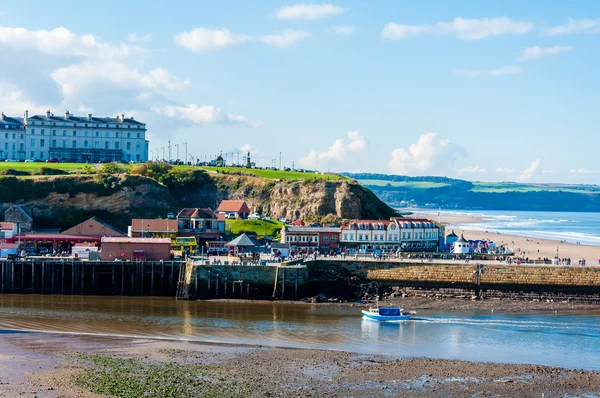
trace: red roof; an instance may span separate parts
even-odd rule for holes
[[[183,208],[179,213],[176,218],[189,218],[210,219],[214,219],[215,215],[211,208]]]
[[[132,231],[160,232],[175,233],[178,231],[178,221],[171,219],[132,219]]]
[[[8,222],[0,222],[0,230],[13,230],[15,227],[16,229],[16,224]]]
[[[250,211],[245,201],[241,200],[223,200],[217,209],[217,211],[222,212],[248,213],[251,212]]]
[[[104,243],[126,243],[149,244],[154,244],[158,243],[163,244],[171,244],[171,239],[167,238],[140,238],[118,237],[103,237],[101,241]]]
[[[76,242],[100,242],[102,237],[90,236],[86,236],[66,235],[58,233],[54,234],[48,233],[46,234],[28,234],[18,235],[13,237],[13,241],[30,242],[67,242],[71,241]]]

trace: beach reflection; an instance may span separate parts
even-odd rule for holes
[[[381,323],[362,318],[361,307],[293,304],[261,302],[179,301],[169,298],[9,295],[0,295],[0,330],[24,330],[78,334],[119,335],[256,345],[343,350],[357,353],[457,359],[514,363],[535,363],[547,365],[600,370],[600,345],[596,344],[600,336],[600,316],[593,312],[550,313],[536,312],[513,314],[466,312],[445,312],[419,311],[418,317],[413,320],[394,323]]]

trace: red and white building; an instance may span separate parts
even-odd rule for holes
[[[340,236],[340,227],[316,227],[294,226],[283,226],[281,233],[281,243],[289,243],[292,249],[297,249],[318,250],[322,252],[327,252],[331,250],[337,250],[340,246],[339,238]]]
[[[428,219],[402,218],[393,218],[389,220],[354,220],[344,223],[341,228],[340,239],[343,246],[351,251],[359,251],[388,250],[408,252],[438,251],[443,248],[444,232],[444,227]]]
[[[223,228],[221,228],[220,223],[224,224],[224,219],[220,220],[218,216],[209,208],[184,208],[177,214],[178,236],[195,236],[198,242],[217,241],[220,239],[220,233]]]
[[[245,201],[241,200],[223,200],[219,205],[216,212],[220,214],[224,214],[230,218],[246,219],[250,214],[250,210],[248,206]]]

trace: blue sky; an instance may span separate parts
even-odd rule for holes
[[[30,1],[26,5],[0,0],[0,109],[9,115],[21,115],[24,110],[82,113],[108,116],[123,112],[147,123],[151,149],[187,142],[189,154],[204,157],[249,150],[258,163],[267,166],[282,153],[283,165],[334,171],[374,172],[416,175],[443,175],[475,180],[600,183],[600,165],[597,160],[600,141],[600,81],[598,74],[600,55],[600,3],[588,1],[504,2],[454,1],[409,2],[405,1],[306,3],[266,1],[244,2],[55,1],[49,10],[48,2]]]

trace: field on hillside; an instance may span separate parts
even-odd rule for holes
[[[421,189],[438,188],[448,186],[450,185],[446,183],[431,182],[423,181],[395,181],[381,180],[361,179],[357,181],[366,186],[380,186],[403,187],[411,189]]]
[[[225,221],[227,229],[230,230],[233,235],[238,235],[242,233],[256,233],[259,237],[270,236],[276,236],[280,232],[283,225],[280,221],[274,220],[247,220],[229,219]]]
[[[343,180],[348,178],[337,174],[327,173],[306,172],[290,171],[279,170],[261,169],[252,169],[232,167],[216,167],[202,166],[201,168],[208,171],[217,172],[238,173],[252,175],[270,179],[284,180],[301,179],[314,179]],[[191,167],[189,166],[178,166],[181,167]]]
[[[550,184],[523,184],[499,182],[473,182],[473,187],[470,191],[477,192],[495,193],[516,192],[539,192],[543,191],[552,192],[560,192],[583,193],[600,194],[600,187],[596,186],[582,185]]]

